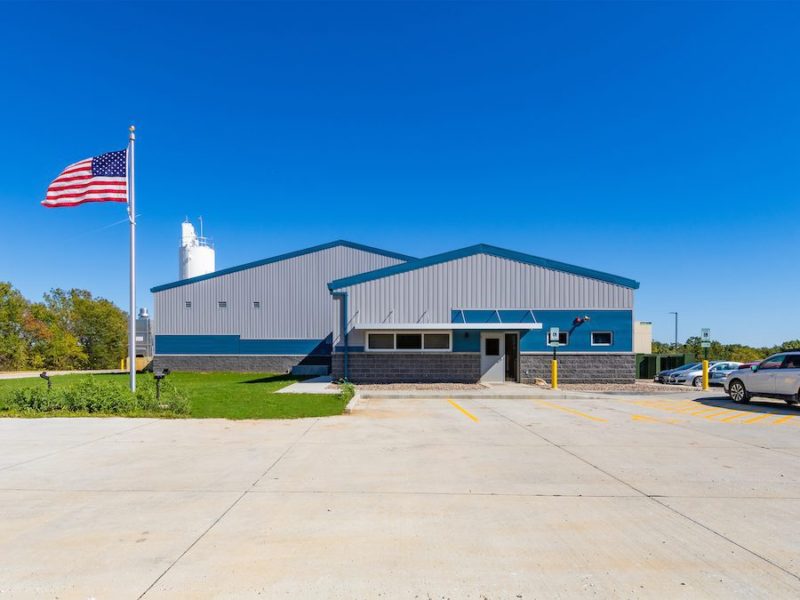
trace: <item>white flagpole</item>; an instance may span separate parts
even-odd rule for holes
[[[130,301],[129,324],[129,360],[130,390],[135,393],[136,387],[136,366],[135,353],[136,343],[135,339],[136,331],[136,305],[135,282],[135,235],[136,231],[135,212],[135,156],[134,152],[135,140],[135,126],[131,125],[130,129],[128,156],[128,208],[130,227]]]

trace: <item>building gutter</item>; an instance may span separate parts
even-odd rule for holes
[[[344,363],[343,368],[344,377],[345,382],[349,380],[349,349],[347,325],[348,303],[348,291],[335,291],[331,290],[331,295],[335,297],[339,297],[342,303],[341,305],[340,328],[344,344]]]

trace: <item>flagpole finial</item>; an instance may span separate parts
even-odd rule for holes
[[[135,139],[135,127],[134,125],[130,125],[129,129],[130,133],[130,138],[131,140]]]

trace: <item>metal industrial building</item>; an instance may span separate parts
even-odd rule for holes
[[[221,370],[281,372],[294,368],[330,369],[333,376],[357,382],[520,381],[549,378],[550,351],[545,335],[552,326],[561,329],[560,381],[634,381],[633,304],[637,281],[483,244],[420,259],[344,241],[338,241],[153,288],[156,366],[180,370]]]

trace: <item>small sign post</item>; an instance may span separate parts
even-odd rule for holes
[[[550,327],[548,334],[548,345],[553,348],[553,356],[551,364],[551,389],[558,389],[558,372],[557,349],[559,345],[560,331],[558,327]]]
[[[703,390],[709,390],[709,363],[708,358],[709,348],[711,344],[710,337],[710,328],[703,328],[701,331],[701,346],[704,350],[703,371],[702,379],[703,383]]]

